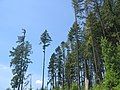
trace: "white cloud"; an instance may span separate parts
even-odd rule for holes
[[[0,64],[0,70],[9,70],[11,68],[7,66],[5,66],[7,65]]]
[[[36,84],[38,84],[42,85],[42,80],[36,80]]]

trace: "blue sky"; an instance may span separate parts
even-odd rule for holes
[[[23,28],[27,30],[27,35],[26,40],[28,40],[31,42],[33,49],[32,48],[33,53],[30,58],[31,58],[33,62],[34,63],[29,66],[28,73],[30,73],[34,76],[32,76],[33,84],[34,89],[41,86],[40,84],[36,84],[36,79],[37,81],[39,80],[41,81],[42,77],[42,64],[43,56],[42,47],[40,44],[39,46],[40,36],[44,31],[46,28],[53,40],[51,44],[47,49],[46,62],[45,77],[45,81],[47,81],[47,68],[51,54],[53,53],[55,49],[61,42],[62,41],[67,39],[67,34],[69,30],[69,29],[74,21],[74,16],[73,9],[71,4],[71,0],[0,0],[0,90],[4,90],[8,87],[10,87],[9,82],[10,84],[11,76],[12,78],[11,70],[9,67],[10,58],[9,57],[9,51],[10,51],[12,47],[16,46],[16,42],[18,34],[19,35],[21,35],[22,30],[21,29]],[[40,82],[38,82],[38,83],[42,83]]]

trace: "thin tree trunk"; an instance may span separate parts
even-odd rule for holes
[[[63,47],[63,63],[64,61],[63,66],[63,90],[64,90],[64,84],[65,72],[65,51]]]
[[[18,86],[18,90],[20,90],[20,83]]]
[[[82,89],[80,87],[80,69],[79,56],[79,43],[77,39],[77,45],[78,43],[77,47],[78,49],[77,51],[78,55],[77,56],[78,60],[77,58],[78,70],[78,86],[79,84],[78,88],[79,86],[78,90]]]
[[[95,48],[97,49],[95,49],[97,60],[98,71],[99,79],[101,82],[103,80],[102,75],[101,69],[102,65],[101,67],[102,62],[101,58],[100,60],[99,49],[97,43],[95,43]],[[96,42],[96,41],[95,40],[95,42]]]
[[[23,84],[21,84],[21,90],[23,90]]]
[[[53,90],[54,88],[54,76],[53,78]]]
[[[42,84],[42,90],[44,90],[44,75],[45,63],[45,48],[43,52],[44,52],[44,53],[43,66],[43,71]]]
[[[91,31],[92,37],[92,46],[93,54],[94,62],[96,77],[95,75],[96,79],[96,83],[99,84],[100,82],[100,76],[101,78],[100,69],[98,63],[98,61],[100,65],[100,63],[98,59],[99,55],[98,57],[96,50],[94,49],[96,49],[96,45],[95,40],[92,33],[92,29]]]
[[[87,62],[88,61],[84,60],[85,64],[84,63],[85,71],[85,90],[89,90],[89,83],[88,70]]]
[[[57,77],[55,72],[55,86],[57,86],[57,84],[56,77]]]

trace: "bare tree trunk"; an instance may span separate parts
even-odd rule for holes
[[[43,66],[43,71],[42,84],[42,90],[44,90],[44,75],[45,63],[45,48],[43,52],[44,52],[44,53]]]
[[[88,70],[87,61],[85,59],[85,65],[84,63],[85,71],[85,90],[89,90],[89,83]]]
[[[54,76],[53,79],[53,90],[54,88],[54,83],[55,85],[54,80]]]

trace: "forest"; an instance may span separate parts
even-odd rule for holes
[[[71,0],[71,6],[73,7],[74,11],[74,21],[68,32],[67,40],[65,41],[61,41],[60,44],[54,51],[51,55],[48,66],[46,66],[45,61],[46,63],[46,59],[45,55],[47,51],[46,49],[51,43],[53,41],[51,36],[49,34],[47,30],[44,31],[40,38],[41,40],[40,45],[44,46],[43,47],[43,55],[44,55],[42,72],[42,85],[41,89],[36,89],[39,90],[120,90],[120,0]],[[25,86],[29,84],[31,82],[25,82],[26,79],[31,76],[30,74],[25,77],[29,64],[33,62],[29,58],[29,57],[32,53],[31,48],[32,50],[32,45],[27,41],[25,41],[26,34],[26,30],[24,28],[23,31],[23,36],[18,36],[17,47],[13,47],[11,51],[10,50],[10,55],[11,59],[10,66],[12,70],[13,77],[10,84],[12,88],[8,88],[5,90],[33,90],[31,84],[29,89],[22,88]],[[48,68],[48,79],[46,87],[45,88],[44,75],[45,66],[46,67]]]

